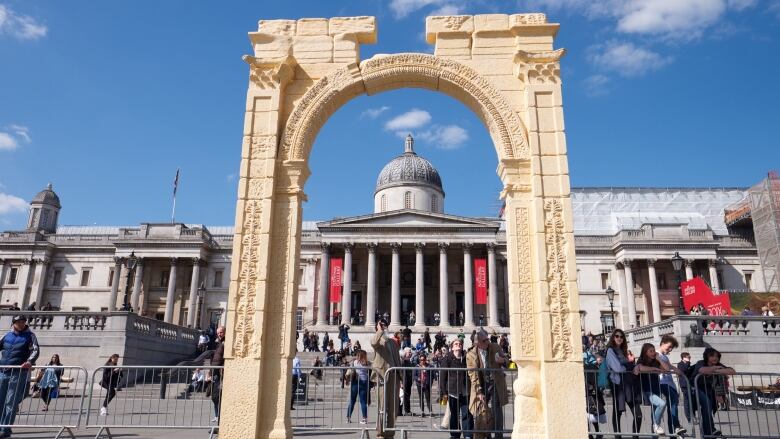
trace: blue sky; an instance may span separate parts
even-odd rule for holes
[[[534,0],[526,1],[396,0],[263,2],[151,1],[114,2],[0,0],[0,229],[23,228],[26,216],[26,201],[51,181],[64,203],[60,223],[125,225],[170,220],[172,182],[177,166],[182,170],[177,207],[177,221],[229,225],[233,222],[248,67],[240,59],[251,51],[246,33],[256,29],[258,19],[374,15],[378,24],[378,44],[361,47],[363,60],[377,53],[431,51],[423,37],[426,14],[548,12],[548,20],[562,24],[556,46],[569,49],[562,65],[565,113],[572,185],[579,186],[749,186],[780,163],[780,145],[776,133],[780,120],[780,59],[780,0]],[[313,174],[306,185],[305,219],[323,219],[371,212],[375,179],[384,164],[403,150],[400,134],[411,130],[417,137],[417,151],[432,162],[443,176],[447,212],[466,215],[495,215],[499,206],[495,153],[482,123],[465,107],[446,96],[422,90],[399,90],[353,100],[335,114],[318,136],[310,163]]]

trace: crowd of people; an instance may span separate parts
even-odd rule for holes
[[[725,404],[725,395],[728,384],[728,376],[736,373],[734,369],[720,363],[721,355],[716,349],[709,347],[704,350],[703,357],[695,363],[691,363],[691,355],[685,351],[680,354],[681,361],[675,365],[669,359],[670,353],[680,345],[672,335],[664,335],[657,347],[649,343],[643,344],[638,356],[629,350],[625,333],[619,329],[614,329],[606,345],[591,337],[583,338],[583,361],[585,366],[588,419],[592,427],[591,439],[601,438],[599,424],[605,424],[610,416],[613,432],[621,432],[621,419],[627,408],[631,413],[631,433],[640,433],[643,421],[641,405],[651,406],[651,432],[657,435],[669,434],[680,437],[688,433],[680,421],[679,404],[682,398],[684,414],[690,425],[699,413],[701,434],[705,437],[716,437],[721,435],[714,422],[714,413]],[[605,395],[612,396],[611,407],[608,413]],[[666,413],[666,431],[662,424]]]

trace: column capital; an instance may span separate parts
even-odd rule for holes
[[[439,249],[440,253],[446,253],[448,249],[449,245],[449,243],[445,242],[440,242],[437,244]]]
[[[625,258],[621,260],[621,264],[622,264],[624,268],[629,268],[630,270],[633,260],[628,258]]]
[[[416,252],[421,252],[424,250],[426,243],[422,242],[417,242],[413,244],[416,250]]]
[[[30,265],[33,261],[29,258],[23,258],[22,261],[22,263],[26,265]]]
[[[46,265],[49,263],[49,259],[47,258],[35,258],[31,260],[36,264],[45,265]]]
[[[708,266],[711,267],[717,267],[719,260],[717,259],[708,259]]]
[[[327,242],[321,242],[320,245],[321,249],[323,253],[329,253],[331,245],[331,243]]]
[[[397,253],[400,251],[401,247],[401,243],[397,242],[391,242],[390,245],[393,253]]]
[[[124,262],[124,257],[114,256],[113,259],[116,266],[121,266]]]
[[[489,242],[485,244],[489,253],[494,253],[497,246],[497,243],[495,242]]]
[[[464,242],[466,243],[462,243],[463,252],[466,253],[470,253],[471,249],[473,246],[473,244],[469,242]]]
[[[367,243],[368,252],[371,253],[376,253],[376,252],[378,245],[376,242],[371,242]]]
[[[347,253],[351,253],[354,247],[354,243],[349,242],[345,242],[344,244],[343,242],[344,252]]]
[[[653,267],[654,267],[656,262],[657,262],[657,259],[651,258],[646,259],[648,266]]]
[[[171,257],[173,258],[170,258],[171,266],[175,266],[178,265],[179,261],[179,258],[175,257]]]
[[[191,259],[194,267],[196,265],[201,265],[204,263],[204,259],[199,257],[195,257]]]
[[[690,267],[695,263],[695,259],[688,259],[686,258],[684,262],[686,267]]]

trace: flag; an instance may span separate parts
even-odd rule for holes
[[[476,292],[475,304],[479,305],[483,305],[487,304],[488,287],[487,286],[487,275],[486,259],[482,258],[475,258],[473,263],[474,267],[474,280]]]
[[[178,186],[180,170],[178,167],[177,169],[174,182],[173,193],[174,198],[176,195],[177,190]]]

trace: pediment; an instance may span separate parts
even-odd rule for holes
[[[400,210],[396,211],[335,219],[316,223],[319,229],[338,229],[353,228],[357,229],[374,228],[451,228],[455,229],[462,228],[480,228],[497,229],[500,225],[500,221],[482,218],[467,217],[411,210]]]

